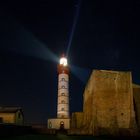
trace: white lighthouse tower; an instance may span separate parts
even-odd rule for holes
[[[65,56],[63,55],[60,59],[60,61],[58,67],[58,95],[57,110],[57,118],[69,118],[69,70],[67,60]]]
[[[69,107],[69,69],[67,59],[63,54],[62,57],[60,59],[57,70],[58,72],[58,89],[57,106],[57,118],[49,119],[48,120],[48,128],[55,129],[68,129],[70,128],[70,124]]]

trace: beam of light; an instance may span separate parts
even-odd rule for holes
[[[56,56],[46,45],[41,42],[31,33],[22,27],[20,30],[19,34],[18,34],[15,36],[17,41],[16,42],[16,46],[11,48],[11,50],[16,52],[35,57],[45,60],[49,60],[51,61],[58,62],[58,58]]]
[[[73,74],[84,84],[86,84],[88,80],[91,73],[91,70],[86,68],[82,68],[74,65],[70,65],[70,69],[72,73]]]
[[[57,62],[58,62],[58,59],[56,55],[44,44],[40,41],[31,33],[24,29],[25,30],[23,30],[19,33],[21,33],[21,36],[19,36],[18,41],[19,47],[13,48],[11,49],[14,50],[16,52],[22,53],[30,56],[36,57],[41,59],[46,60]]]
[[[74,33],[76,26],[79,15],[81,3],[81,0],[78,0],[78,4],[76,6],[75,16],[73,22],[73,24],[71,30],[70,35],[68,39],[68,44],[66,54],[67,58],[68,56],[72,42],[72,41],[74,34]]]
[[[6,50],[12,51],[18,53],[25,55],[32,56],[40,59],[52,61],[57,62],[59,61],[57,56],[44,44],[40,41],[30,32],[25,29],[22,25],[18,24],[15,20],[10,18],[6,20],[10,21],[8,22],[7,21],[4,23],[9,23],[10,24],[10,28],[9,30],[8,24],[3,26],[7,27],[2,31],[7,34],[3,36],[2,45],[0,45],[0,47]],[[0,34],[2,34],[1,32]]]

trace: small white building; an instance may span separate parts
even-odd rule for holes
[[[9,124],[11,124],[22,125],[24,120],[23,112],[22,112],[21,108],[17,107],[0,107],[0,123]]]

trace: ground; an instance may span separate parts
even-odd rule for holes
[[[70,136],[59,134],[58,135],[54,136],[56,135],[29,135],[19,136],[9,137],[5,137],[1,138],[0,136],[0,140],[112,140],[110,139],[115,140],[121,140],[119,139],[125,140],[123,139],[130,140],[139,139],[139,137],[108,137],[104,136],[100,137],[88,136]]]

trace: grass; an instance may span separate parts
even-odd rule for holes
[[[15,136],[7,137],[9,136],[5,137],[0,137],[0,140],[118,140],[122,139],[123,140],[125,139],[130,140],[138,139],[139,140],[139,138],[133,137],[121,137],[123,138],[119,137],[105,137],[101,136],[103,137],[88,136],[69,136],[61,134],[57,134],[59,135],[27,135],[19,136]]]
[[[70,136],[59,134],[57,135],[28,135],[20,136],[6,137],[0,138],[0,140],[105,140],[103,138],[101,139],[102,138],[97,138],[96,136],[96,138],[92,136]]]

